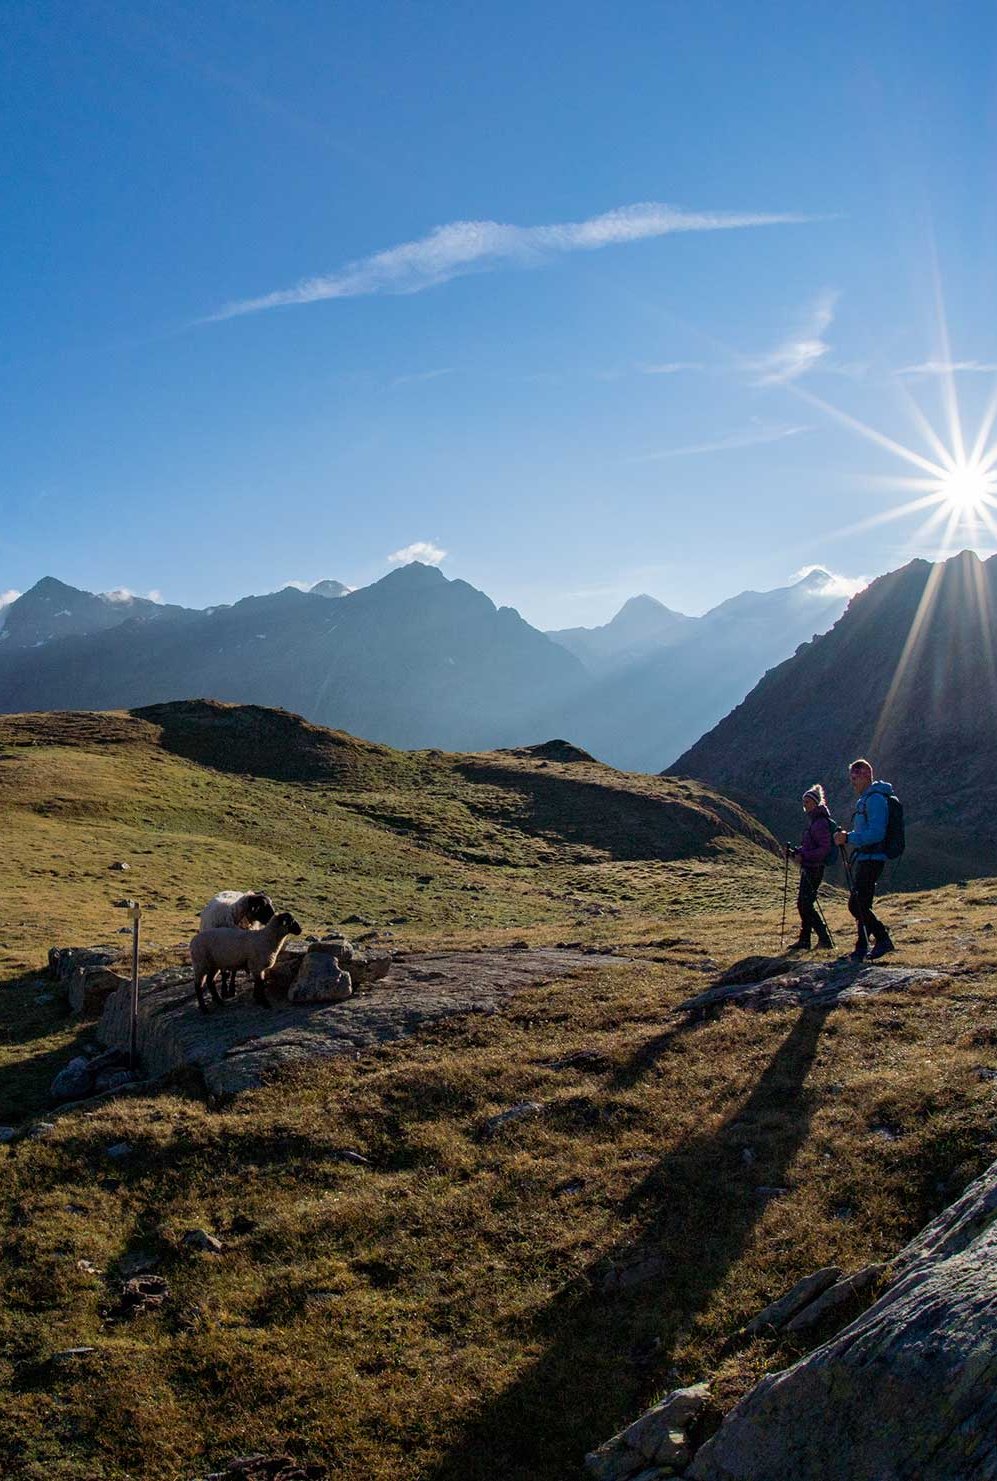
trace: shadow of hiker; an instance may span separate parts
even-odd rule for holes
[[[692,1138],[665,1156],[625,1198],[619,1210],[620,1220],[641,1226],[637,1237],[600,1258],[550,1302],[522,1335],[523,1344],[544,1349],[536,1362],[476,1415],[448,1455],[426,1477],[431,1481],[542,1481],[580,1474],[583,1455],[635,1418],[667,1384],[669,1363],[679,1340],[742,1254],[775,1186],[780,1183],[807,1136],[816,1096],[804,1088],[827,1014],[822,1011],[802,1012],[753,1089],[716,1131]],[[641,1372],[629,1355],[638,1338],[656,1340],[655,1373]],[[756,1157],[748,1168],[741,1153],[749,1139]]]

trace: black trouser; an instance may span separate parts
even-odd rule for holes
[[[889,931],[872,910],[876,884],[884,868],[884,862],[879,860],[856,860],[852,865],[853,886],[848,901],[848,907],[859,926],[857,947],[865,946],[862,935],[863,926],[868,937],[877,941],[889,940]]]
[[[799,886],[796,904],[801,921],[801,939],[809,940],[812,932],[816,932],[819,938],[825,934],[825,928],[817,913],[814,903],[824,874],[824,866],[801,867]]]

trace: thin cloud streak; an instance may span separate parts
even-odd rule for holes
[[[835,290],[825,289],[816,298],[805,321],[795,333],[769,353],[748,362],[748,366],[756,384],[764,386],[786,384],[797,379],[811,370],[830,351],[830,346],[822,337],[833,321],[835,305],[839,296]]]
[[[893,373],[897,376],[914,377],[946,376],[955,373],[997,373],[997,363],[974,360],[956,361],[932,360],[899,368]]]
[[[760,426],[743,430],[712,441],[678,447],[642,455],[627,460],[632,463],[645,463],[673,458],[733,450],[778,442],[812,430],[809,425],[788,425],[784,426]]]
[[[524,227],[490,221],[458,221],[436,227],[423,237],[351,262],[336,272],[305,279],[293,287],[230,303],[199,322],[210,323],[285,306],[382,293],[407,294],[419,292],[471,272],[491,270],[503,264],[532,265],[566,253],[591,250],[682,232],[697,232],[816,222],[824,218],[795,213],[694,212],[652,201],[621,207],[583,221]]]
[[[695,362],[682,361],[657,364],[642,364],[635,367],[640,374],[655,376],[660,375],[672,375],[681,373],[702,371],[706,368],[702,362]]]

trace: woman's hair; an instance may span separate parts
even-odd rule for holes
[[[826,799],[823,786],[819,783],[815,783],[803,794],[804,798],[808,797],[812,797],[818,805],[826,805]]]

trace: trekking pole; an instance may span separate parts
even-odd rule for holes
[[[854,895],[855,890],[853,873],[844,843],[839,846],[849,888],[850,897]],[[863,917],[860,913],[857,917],[859,929],[866,953],[869,951],[869,940],[868,935]],[[858,902],[856,898],[856,907],[858,910]]]
[[[788,893],[789,863],[789,846],[787,843],[785,850],[784,891],[781,928],[780,935],[780,952],[782,951],[784,943]]]

